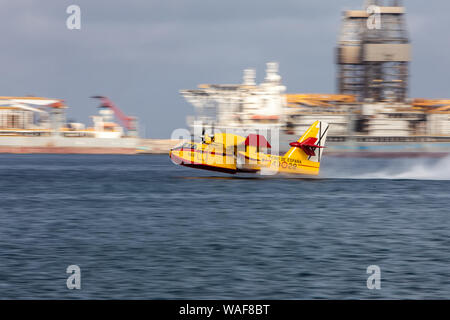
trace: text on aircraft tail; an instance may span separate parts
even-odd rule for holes
[[[290,143],[291,148],[289,150],[283,157],[296,159],[301,160],[306,160],[320,163],[321,158],[325,144],[329,126],[329,124],[325,122],[321,121],[317,121],[312,124],[300,138],[300,139],[295,142]]]

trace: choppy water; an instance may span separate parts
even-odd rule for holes
[[[365,298],[450,298],[450,243],[449,220],[450,160],[380,159],[347,159],[325,158],[320,179],[234,177],[222,174],[177,167],[164,156],[36,155],[0,155],[0,298],[223,298],[246,299]],[[68,290],[66,286],[66,267],[74,264],[81,267],[81,290]],[[381,290],[368,290],[366,269],[370,264],[381,267]]]

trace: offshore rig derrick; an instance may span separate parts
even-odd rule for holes
[[[342,27],[338,42],[337,55],[337,84],[339,94],[355,95],[360,102],[369,99],[375,102],[404,102],[408,95],[409,62],[411,61],[411,47],[405,21],[405,9],[399,0],[389,1],[374,0],[366,1],[364,10],[355,10],[345,11],[343,15]]]

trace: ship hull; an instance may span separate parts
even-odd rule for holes
[[[445,157],[450,155],[450,143],[440,143],[436,142],[420,143],[414,143],[414,142],[398,144],[394,143],[386,143],[382,144],[372,143],[363,143],[355,144],[342,142],[344,143],[338,143],[330,144],[326,151],[327,155],[342,157],[394,157],[398,158],[415,157]]]
[[[135,138],[105,139],[97,138],[71,137],[72,138],[60,137],[28,137],[6,136],[0,138],[0,153],[31,154],[35,153],[58,154],[135,154],[139,140]]]
[[[101,148],[79,147],[0,147],[0,153],[23,154],[80,154],[136,154],[136,149],[122,148]]]
[[[381,158],[387,157],[392,158],[425,157],[445,157],[450,155],[450,140],[441,142],[437,141],[428,141],[430,142],[419,141],[423,138],[419,138],[416,142],[411,137],[409,142],[381,142],[359,141],[355,138],[350,138],[345,141],[332,141],[328,142],[324,153],[329,156],[344,157],[365,157],[372,158],[376,157]],[[291,135],[283,135],[280,140],[280,149],[282,153],[288,150],[287,146],[289,141],[294,141],[295,137]],[[377,140],[378,138],[371,137],[371,139]],[[334,140],[331,136],[329,140]],[[386,139],[384,136],[380,139]]]
[[[430,157],[430,158],[450,156],[450,136],[349,136],[339,136],[329,135],[324,152],[325,156],[348,157],[365,157],[372,158],[377,157],[382,158],[387,157],[391,158],[424,157]],[[270,142],[272,146],[272,152],[276,154],[282,155],[289,150],[291,142],[297,141],[301,134],[291,134],[280,131],[276,136],[279,143],[277,146],[271,135],[271,128],[262,128],[252,127],[252,132],[264,135]],[[220,132],[239,133],[240,128],[218,126],[216,130]]]
[[[437,152],[419,151],[405,152],[379,151],[375,152],[371,151],[347,151],[345,152],[331,151],[324,154],[327,156],[331,156],[345,158],[443,158],[449,156],[450,152]]]

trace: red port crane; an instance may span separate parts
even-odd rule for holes
[[[115,116],[119,119],[121,123],[127,130],[131,131],[135,131],[136,129],[135,120],[136,118],[125,115],[109,98],[102,96],[94,96],[90,98],[100,99],[101,103],[101,107],[105,107],[110,109],[114,112]]]

